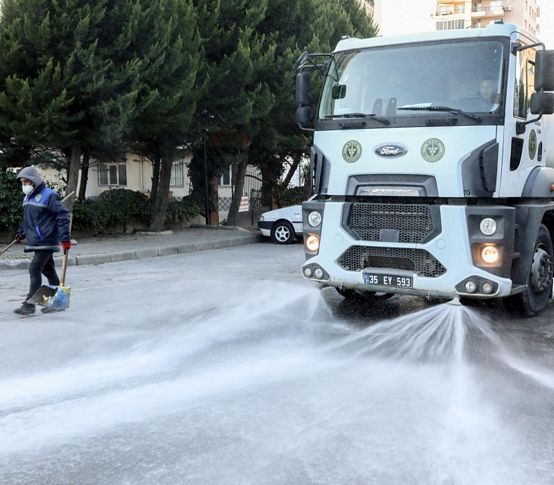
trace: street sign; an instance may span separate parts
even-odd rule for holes
[[[241,199],[239,208],[239,212],[248,212],[249,210],[249,197],[247,196],[242,196]]]

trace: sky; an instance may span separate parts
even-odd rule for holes
[[[539,0],[541,14],[539,18],[540,30],[539,38],[544,42],[549,49],[554,49],[554,0]]]

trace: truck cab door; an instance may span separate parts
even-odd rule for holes
[[[529,47],[532,43],[523,36],[512,42],[512,46],[521,45],[521,49],[513,49],[510,55],[510,68],[508,72],[506,99],[506,111],[504,131],[502,172],[499,197],[520,197],[527,179],[532,170],[538,166],[544,165],[543,154],[543,121],[539,120],[525,125],[522,124],[538,117],[530,112],[531,95],[535,92],[535,69],[536,47]]]

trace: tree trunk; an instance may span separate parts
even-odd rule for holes
[[[296,171],[299,165],[301,157],[299,156],[295,156],[293,160],[293,162],[289,169],[285,178],[283,181],[283,185],[284,187],[288,187],[294,174]]]
[[[241,197],[243,196],[244,184],[246,172],[248,161],[248,157],[243,154],[240,163],[239,162],[237,173],[232,200],[227,219],[227,224],[232,226],[236,226],[238,222],[238,213],[240,205]]]
[[[86,191],[88,182],[88,178],[90,162],[90,155],[88,151],[83,152],[83,157],[81,171],[81,177],[78,198],[79,201],[84,201],[86,197]]]
[[[82,151],[80,145],[73,145],[71,148],[68,178],[66,189],[66,196],[73,193],[73,196],[68,199],[65,204],[66,208],[71,212],[76,198],[75,195],[77,191],[77,187],[79,175],[81,156]]]
[[[219,194],[218,192],[220,179],[217,175],[213,174],[209,176],[209,193],[210,201],[209,205],[210,209],[209,218],[209,225],[219,225],[219,208],[218,210],[219,202]]]
[[[279,177],[273,172],[271,164],[267,162],[260,164],[260,169],[262,176],[262,208],[265,210],[272,210],[277,208],[275,197],[274,195],[276,183]]]
[[[155,202],[157,197],[158,189],[159,185],[160,173],[161,160],[159,156],[157,156],[152,160],[153,168],[153,172],[151,190],[150,199]]]
[[[166,214],[169,196],[171,176],[174,158],[169,155],[165,155],[161,158],[160,165],[159,180],[158,185],[152,218],[150,226],[150,230],[158,232],[163,230]]]

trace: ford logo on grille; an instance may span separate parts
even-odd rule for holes
[[[401,145],[397,144],[383,144],[376,147],[375,152],[378,155],[382,157],[393,158],[401,157],[407,153],[407,148]]]

